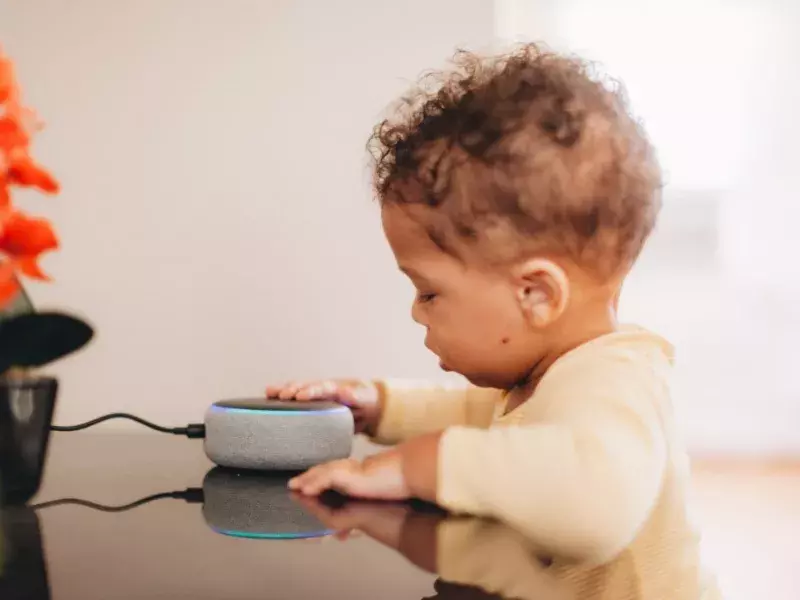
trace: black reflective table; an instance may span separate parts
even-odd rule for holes
[[[433,598],[446,599],[510,598],[528,600],[689,600],[680,583],[655,564],[646,586],[625,568],[624,559],[600,566],[571,566],[539,556],[519,533],[498,523],[447,515],[435,507],[414,503],[363,503],[332,495],[317,501],[293,495],[286,487],[289,475],[236,472],[216,468],[205,458],[200,441],[162,435],[80,432],[53,434],[42,489],[27,507],[0,507],[0,600],[106,600],[171,598],[232,600],[329,598],[392,600]],[[376,448],[358,439],[355,454],[367,454]]]
[[[496,545],[499,532],[484,537],[474,535],[475,520],[454,520],[451,536],[463,553],[454,580],[446,581],[437,573],[437,539],[449,517],[426,505],[353,503],[333,495],[318,501],[302,501],[286,490],[287,474],[264,475],[231,472],[215,468],[205,459],[200,442],[160,435],[76,432],[53,434],[42,490],[27,507],[5,507],[1,510],[0,597],[6,600],[54,598],[60,600],[179,598],[204,599],[249,599],[338,598],[359,599],[483,598],[504,597],[481,589],[479,572],[471,582],[469,560],[484,570],[493,560],[512,565],[511,588],[529,585],[537,562],[511,534],[497,546],[485,549],[474,540],[486,539]],[[558,599],[545,586],[522,597]],[[368,444],[359,442],[357,452],[370,452]],[[358,527],[351,535],[336,533]],[[502,546],[507,554],[498,557],[497,548]]]

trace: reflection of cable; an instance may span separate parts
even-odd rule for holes
[[[113,419],[128,419],[159,432],[177,435],[184,435],[190,438],[203,438],[205,435],[205,426],[202,424],[190,424],[185,427],[168,428],[153,423],[134,415],[127,413],[111,413],[77,425],[69,426],[52,426],[51,429],[57,432],[69,432],[83,430],[103,422]]]
[[[125,505],[117,506],[111,506],[99,504],[91,501],[75,498],[64,498],[33,505],[30,508],[34,510],[39,510],[58,506],[69,505],[80,506],[104,512],[114,513],[126,511],[143,505],[151,502],[163,499],[182,499],[189,503],[203,503],[204,495],[202,488],[188,488],[183,491],[177,491],[154,494],[140,499]]]

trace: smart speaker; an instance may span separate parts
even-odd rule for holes
[[[264,399],[219,401],[213,404],[206,413],[204,449],[207,457],[217,465],[230,468],[278,471],[299,471],[328,461],[350,457],[354,433],[354,420],[351,411],[346,407],[334,402],[301,402]]]
[[[216,467],[207,473],[203,482],[203,516],[207,525],[216,533],[239,538],[266,539],[296,539],[322,537],[334,533],[293,498],[288,488],[289,474],[237,471]]]

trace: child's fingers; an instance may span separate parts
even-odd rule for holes
[[[289,481],[289,488],[306,495],[317,496],[327,490],[335,489],[341,492],[347,493],[350,483],[358,468],[359,463],[351,458],[320,465]]]
[[[305,495],[312,496],[318,496],[326,490],[331,489],[334,475],[333,470],[337,467],[332,467],[327,465],[313,469],[301,476],[299,480],[292,489],[295,489]]]
[[[268,398],[274,398],[278,396],[282,390],[284,386],[272,385],[268,385],[266,388],[266,394]]]
[[[266,390],[267,396],[271,398],[278,398],[284,400],[308,401],[325,400],[333,400],[352,408],[360,406],[363,401],[361,395],[364,391],[355,387],[351,384],[341,382],[334,380],[322,380],[313,382],[299,382],[293,381],[280,386],[274,385],[268,386]]]
[[[302,383],[293,381],[278,385],[269,385],[266,389],[266,394],[268,398],[277,398],[287,400],[295,398],[298,393],[313,384]]]
[[[287,384],[283,387],[277,397],[282,400],[289,400],[294,399],[298,391],[303,385],[302,383],[294,381]]]
[[[329,380],[324,381],[314,382],[301,387],[296,394],[296,399],[300,401],[321,400],[325,399],[336,398],[340,391],[340,387],[335,381]]]
[[[291,479],[288,483],[289,489],[296,492],[303,493],[303,489],[306,484],[314,479],[316,470],[321,467],[315,467]]]
[[[296,382],[287,382],[279,385],[273,384],[266,386],[266,393],[267,397],[272,399],[284,397],[287,393],[290,393],[292,389],[297,387],[300,385]]]

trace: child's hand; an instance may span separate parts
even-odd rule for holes
[[[367,457],[363,462],[353,459],[340,460],[320,465],[290,480],[289,488],[305,495],[316,496],[327,490],[334,490],[353,497],[375,500],[405,500],[413,497],[430,502],[436,502],[437,491],[439,446],[443,433],[437,432],[411,439],[390,450]]]
[[[375,500],[405,500],[411,498],[411,493],[406,483],[402,466],[402,454],[395,449],[366,458],[363,462],[352,459],[339,460],[317,466],[289,481],[289,488],[307,496],[317,496],[327,490],[334,490],[353,497]]]
[[[294,382],[278,386],[268,386],[266,392],[268,397],[301,402],[320,400],[326,400],[335,401],[349,407],[353,413],[357,433],[375,434],[381,415],[381,393],[374,383],[357,380],[345,380],[328,380],[302,383]]]

